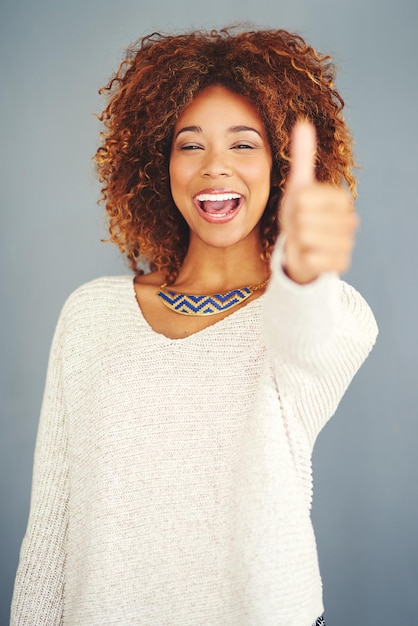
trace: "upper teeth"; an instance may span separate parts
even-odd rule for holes
[[[234,199],[238,199],[241,197],[240,194],[234,193],[215,193],[213,194],[203,193],[196,196],[196,199],[201,202],[206,201],[225,201]]]

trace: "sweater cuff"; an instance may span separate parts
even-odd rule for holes
[[[340,287],[341,281],[336,273],[325,273],[310,283],[301,285],[291,280],[285,273],[283,269],[283,239],[279,238],[271,259],[272,276],[265,294],[262,312],[262,321],[263,333],[268,346],[274,351],[289,353],[308,352],[316,346],[329,339],[337,322],[341,317],[342,308]]]
[[[300,284],[292,280],[284,271],[285,259],[285,255],[284,248],[286,236],[283,234],[278,237],[271,259],[272,280],[281,284],[282,287],[296,295],[303,296],[314,296],[315,292],[321,292],[322,295],[325,290],[332,289],[333,284],[336,291],[339,280],[338,274],[334,272],[329,272],[321,274],[317,279],[305,284]]]

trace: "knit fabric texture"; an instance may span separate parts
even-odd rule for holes
[[[73,292],[62,310],[53,341],[36,448],[30,516],[22,547],[12,606],[11,626],[311,626],[323,611],[322,590],[311,518],[311,455],[316,436],[333,413],[352,378],[373,345],[377,330],[372,313],[358,292],[331,274],[301,288],[285,277],[277,262],[267,292],[204,330],[182,339],[170,339],[152,330],[137,305],[131,276],[99,278]]]

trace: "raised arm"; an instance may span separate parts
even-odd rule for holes
[[[272,258],[272,278],[264,300],[263,325],[266,344],[273,358],[278,386],[283,402],[303,423],[312,444],[320,429],[333,413],[352,378],[368,354],[376,338],[377,326],[368,305],[354,289],[339,279],[338,274],[349,268],[358,220],[354,210],[352,197],[347,190],[315,181],[315,131],[309,123],[302,122],[296,126],[292,139],[292,168],[286,193],[280,208],[281,234]]]

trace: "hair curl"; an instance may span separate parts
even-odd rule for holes
[[[169,159],[174,127],[183,110],[201,90],[210,85],[221,85],[247,98],[256,108],[266,128],[273,156],[273,184],[269,200],[260,224],[262,258],[269,257],[279,230],[277,206],[286,183],[290,165],[289,148],[291,129],[299,118],[310,120],[316,128],[318,143],[316,175],[319,180],[341,185],[344,180],[355,193],[351,139],[342,114],[344,102],[334,87],[335,69],[330,57],[319,54],[299,36],[283,30],[257,30],[245,32],[233,28],[166,36],[154,33],[141,39],[128,50],[116,73],[98,93],[108,93],[108,104],[99,117],[106,129],[101,134],[101,144],[94,158],[102,185],[102,197],[108,214],[110,238],[128,258],[132,269],[139,273],[138,262],[147,261],[152,269],[163,272],[168,283],[174,282],[187,250],[189,235],[187,224],[175,206],[171,195],[169,176]]]

